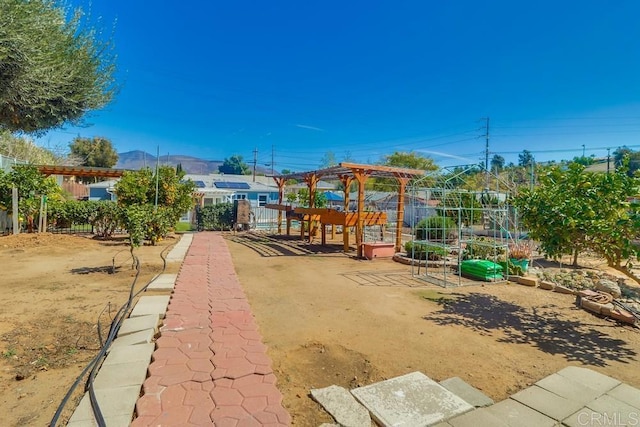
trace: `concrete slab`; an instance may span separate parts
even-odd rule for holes
[[[311,394],[314,399],[334,418],[339,425],[347,427],[359,427],[371,425],[371,418],[366,408],[357,402],[351,393],[346,389],[337,385],[333,385],[328,387],[320,389],[312,389]]]
[[[132,415],[128,417],[124,416],[113,417],[105,418],[105,422],[108,427],[129,427],[131,424]],[[98,427],[97,421],[93,420],[84,420],[80,421],[69,422],[66,426],[69,427]]]
[[[104,389],[133,386],[141,386],[146,379],[149,362],[141,361],[132,362],[117,364],[103,365],[96,377],[94,383],[95,390]]]
[[[134,345],[139,344],[144,344],[153,342],[155,334],[155,330],[151,329],[141,331],[119,337],[114,340],[111,346],[111,350],[117,347]]]
[[[553,419],[522,404],[512,399],[506,399],[491,406],[484,409],[511,427],[553,427],[557,426],[557,422]]]
[[[458,377],[453,377],[440,382],[441,385],[454,394],[458,396],[471,405],[475,407],[483,407],[491,405],[495,402],[479,390],[464,381]]]
[[[420,372],[414,372],[405,375],[352,390],[351,392],[371,413],[376,422],[385,427],[406,425],[414,427],[431,426],[455,416],[473,410],[472,406]]]
[[[166,258],[168,262],[180,262],[184,259],[193,239],[193,234],[187,233],[182,235],[180,240],[169,253]]]
[[[152,282],[147,286],[147,292],[165,292],[169,293],[174,290],[175,284],[177,278],[177,274],[161,274]]]
[[[638,425],[640,422],[640,411],[636,408],[628,404],[609,395],[604,395],[589,403],[587,407],[597,413],[603,415],[607,414],[610,419],[616,419],[618,424],[616,425],[625,426]]]
[[[452,425],[446,422],[442,422],[437,424],[431,427],[452,427],[454,426],[450,426]]]
[[[103,416],[108,426],[128,426],[131,421],[140,391],[140,386],[132,386],[96,390],[96,395],[99,406]],[[87,391],[81,400],[70,419],[68,424],[69,426],[76,425],[97,425],[90,402],[89,394]]]
[[[618,400],[623,402],[638,409],[640,415],[640,390],[627,384],[623,383],[606,393],[611,396]],[[637,424],[640,425],[640,416]]]
[[[564,420],[562,424],[569,427],[600,426],[632,426],[640,424],[640,411],[636,408],[614,398],[608,395],[604,395],[599,398],[589,403],[588,407],[583,408]]]
[[[515,394],[511,398],[547,416],[556,420],[563,420],[584,406],[581,403],[562,397],[540,387],[534,385]]]
[[[145,344],[140,344],[111,348],[102,366],[109,365],[144,361],[150,363],[151,358],[155,348],[155,343],[147,343]]]
[[[156,334],[158,332],[159,318],[158,314],[153,314],[149,315],[144,315],[132,318],[128,318],[124,320],[118,332],[117,337],[119,337],[144,330],[153,329]]]
[[[603,394],[598,391],[593,389],[582,383],[576,382],[566,377],[557,374],[553,374],[537,382],[535,385],[567,399],[580,403],[582,406]]]
[[[510,427],[504,422],[484,408],[482,409],[477,409],[467,413],[448,420],[448,424],[454,427]]]
[[[130,318],[146,315],[157,315],[161,318],[164,318],[170,298],[168,295],[160,295],[158,296],[144,296],[140,298],[131,313]]]
[[[557,374],[583,384],[603,394],[622,383],[620,381],[592,370],[585,368],[570,366],[557,372]]]

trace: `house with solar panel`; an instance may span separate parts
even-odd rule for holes
[[[187,174],[183,179],[190,179],[195,183],[197,196],[202,207],[226,203],[231,203],[237,200],[248,200],[258,228],[268,228],[274,226],[277,221],[275,210],[264,208],[266,204],[278,203],[278,188],[273,179],[269,177],[259,176],[254,177],[250,175],[239,175],[211,174],[207,175]],[[180,221],[193,221],[194,216],[192,212],[188,212]]]

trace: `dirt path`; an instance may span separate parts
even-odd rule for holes
[[[487,284],[447,290],[412,279],[409,267],[389,260],[360,261],[339,253],[314,253],[320,246],[250,234],[239,234],[227,238],[237,272],[246,292],[277,371],[279,386],[285,396],[284,404],[291,413],[295,426],[317,425],[332,420],[308,396],[310,388],[339,384],[349,388],[418,370],[436,380],[457,376],[482,390],[495,400],[499,400],[568,365],[584,365],[640,387],[640,370],[637,365],[640,351],[640,335],[637,330],[601,319],[575,307],[574,297],[512,284]]]
[[[90,359],[96,355],[100,345],[97,332],[97,319],[102,311],[107,308],[101,319],[104,337],[114,313],[126,302],[134,275],[131,265],[128,247],[121,241],[100,241],[82,237],[49,234],[45,233],[0,237],[1,285],[3,296],[0,306],[0,410],[3,426],[48,425],[64,395]],[[138,248],[136,252],[140,259],[142,270],[136,290],[146,283],[162,269],[161,251],[176,241],[174,238],[163,241],[159,246]],[[75,407],[76,397],[69,407]]]

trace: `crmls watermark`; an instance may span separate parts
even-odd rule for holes
[[[601,413],[593,412],[583,412],[577,415],[577,426],[602,427],[602,426],[617,427],[627,427],[640,426],[640,412],[621,413],[619,412],[605,412]]]

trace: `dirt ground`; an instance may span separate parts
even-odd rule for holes
[[[103,336],[106,336],[113,315],[126,302],[135,276],[128,247],[122,240],[102,241],[84,237],[43,233],[0,237],[0,255],[2,300],[0,304],[0,412],[3,426],[43,426],[48,425],[65,394],[85,366],[97,353],[100,347],[97,324],[99,316]],[[140,258],[141,272],[135,287],[137,291],[162,269],[161,251],[178,241],[171,237],[154,247],[148,246],[136,249],[135,254]],[[76,393],[64,414],[62,426],[80,398]]]
[[[386,259],[358,260],[338,252],[319,252],[320,246],[301,244],[297,239],[287,240],[248,234],[227,237],[237,273],[249,299],[274,365],[286,408],[291,412],[295,426],[314,426],[332,420],[309,396],[309,390],[334,384],[351,388],[419,370],[436,381],[458,376],[498,401],[569,365],[585,366],[640,387],[639,353],[640,349],[640,330],[595,316],[575,306],[575,297],[515,284],[485,284],[445,289],[411,277],[411,267]],[[597,260],[585,260],[585,264],[598,264]]]
[[[574,297],[513,284],[483,284],[447,290],[410,277],[411,267],[381,258],[373,261],[357,260],[340,252],[341,244],[325,247],[300,243],[297,238],[286,239],[251,233],[226,234],[238,276],[248,296],[275,368],[285,405],[297,426],[315,426],[332,420],[309,396],[309,389],[336,384],[351,388],[418,370],[438,381],[458,375],[497,401],[568,365],[586,366],[640,387],[640,371],[637,367],[640,349],[640,330],[600,318],[575,307]],[[102,311],[101,322],[105,335],[110,316],[125,302],[134,276],[127,247],[122,241],[100,241],[84,237],[45,234],[0,237],[3,300],[0,304],[0,410],[3,426],[47,425],[67,390],[99,347],[96,322]],[[177,241],[173,237],[156,246],[136,249],[143,267],[136,290],[162,270],[160,252]],[[177,265],[165,271],[175,274]]]

